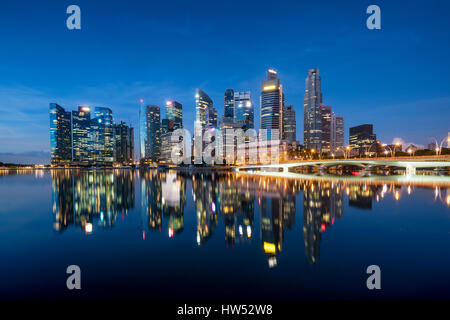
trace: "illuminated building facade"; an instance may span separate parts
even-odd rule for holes
[[[304,145],[305,149],[314,149],[319,152],[322,150],[321,141],[322,143],[322,122],[320,106],[322,105],[321,79],[319,69],[310,69],[306,78],[305,83],[304,106]]]
[[[176,130],[183,127],[183,121],[182,104],[176,101],[167,101],[166,104],[166,118],[169,120],[173,121],[173,130]]]
[[[285,140],[289,142],[289,143],[293,143],[296,139],[296,123],[294,106],[290,105],[284,107],[283,116],[283,140]]]
[[[198,159],[200,157],[203,159],[204,152],[206,144],[203,140],[203,136],[206,130],[212,129],[215,130],[217,129],[217,112],[214,108],[212,99],[204,92],[198,88],[195,96],[196,100],[196,116],[194,124],[194,146],[193,151],[194,156]]]
[[[284,99],[282,88],[277,71],[273,69],[268,69],[267,74],[267,80],[262,82],[261,103],[260,117],[261,121],[260,129],[266,129],[269,137],[281,140],[282,138],[282,123]],[[275,129],[279,131],[279,137],[273,137],[271,131]]]
[[[226,89],[224,96],[224,117],[231,118],[233,119],[235,115],[235,94],[233,89]]]
[[[72,139],[71,116],[71,112],[66,112],[64,108],[55,103],[50,103],[50,144],[51,164],[54,165],[69,164],[72,160]]]
[[[91,120],[92,137],[94,146],[93,151],[96,155],[96,159],[93,160],[97,163],[110,164],[114,163],[114,154],[115,142],[113,128],[113,119],[112,110],[108,108],[102,107],[95,107],[94,112],[95,118]]]
[[[248,90],[247,92],[234,92],[234,106],[235,122],[239,124],[241,128],[245,130],[254,128],[254,107],[251,98],[251,94]]]
[[[145,163],[158,161],[160,156],[161,140],[160,107],[155,105],[146,105],[141,104],[140,113],[140,152],[141,160]]]
[[[351,148],[358,150],[358,154],[361,155],[367,153],[374,143],[376,143],[376,136],[373,132],[373,124],[364,124],[362,125],[349,128],[349,143]]]
[[[338,153],[342,153],[344,152],[345,142],[344,133],[345,135],[344,126],[344,117],[342,116],[338,116],[333,112],[331,116],[331,150],[334,154]]]
[[[331,149],[331,106],[327,106],[323,105],[321,106],[320,107],[320,112],[322,124],[321,127],[322,134],[321,143],[321,152],[324,153],[330,153]]]
[[[72,111],[72,127],[73,149],[73,160],[76,164],[80,164],[85,165],[89,164],[92,160],[90,153],[91,145],[90,129],[91,125],[91,117],[90,115],[91,111],[90,107],[84,106],[80,106],[77,111]]]
[[[115,162],[119,164],[132,164],[134,161],[134,129],[131,125],[129,126],[124,122],[122,121],[118,124],[114,124],[113,129],[115,144]]]

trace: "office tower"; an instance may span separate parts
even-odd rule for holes
[[[213,128],[217,128],[218,120],[217,122],[218,114],[217,116],[217,111],[212,105],[209,109],[208,107],[207,114],[206,127],[209,129]]]
[[[212,107],[213,109],[213,102],[211,98],[204,92],[200,89],[197,89],[196,98],[196,116],[195,120],[199,123],[201,128],[204,129],[207,125],[207,119],[209,116],[208,112]]]
[[[254,109],[253,104],[251,100],[251,94],[248,90],[247,92],[234,92],[234,101],[235,119],[234,117],[236,123],[240,124],[241,128],[245,130],[252,128],[254,128]]]
[[[234,98],[235,100],[235,94],[233,89],[226,89],[224,96],[224,117],[233,118],[235,117],[235,103]]]
[[[176,101],[167,101],[166,104],[166,118],[173,121],[173,130],[176,130],[183,127],[182,108],[182,104]]]
[[[177,129],[182,128],[182,113],[181,104],[174,101],[168,101],[166,104],[166,118],[162,119],[161,130],[161,148],[160,163],[172,163],[172,150],[179,141],[173,142],[172,139],[172,133]],[[176,114],[176,116],[173,115]]]
[[[290,105],[284,107],[283,116],[283,140],[285,140],[289,142],[290,143],[296,141],[296,123],[294,106]]]
[[[218,144],[218,158],[223,159],[224,163],[229,164],[234,164],[236,160],[237,150],[237,138],[234,132],[238,129],[241,129],[241,125],[228,117],[224,117],[221,123],[219,132],[216,137]]]
[[[373,132],[373,124],[364,124],[362,125],[350,128],[350,133],[349,142],[351,149],[357,149],[359,155],[369,152],[369,150],[376,141],[376,136]],[[372,150],[376,151],[377,150],[373,148]]]
[[[55,103],[50,103],[50,143],[51,165],[68,164],[72,161],[72,142],[71,119],[71,112],[66,112],[64,108]]]
[[[322,148],[321,144],[322,140],[322,124],[320,107],[322,103],[321,81],[319,69],[310,69],[306,78],[305,83],[304,106],[304,145],[305,149],[314,149],[320,152]]]
[[[102,107],[96,107],[94,113],[95,118],[91,119],[90,145],[91,144],[90,149],[92,161],[97,164],[112,164],[114,160],[114,142],[115,144],[113,129],[113,118],[111,109]]]
[[[324,153],[329,153],[331,150],[331,106],[326,106],[322,105],[320,107],[321,123],[322,121],[321,128],[322,133],[321,144],[321,152]]]
[[[342,116],[337,116],[333,113],[332,112],[331,121],[331,152],[336,153],[338,152],[343,153],[344,151],[345,140],[344,139],[344,117]]]
[[[279,130],[279,135],[278,139],[282,139],[282,115],[284,100],[282,89],[278,75],[277,71],[273,69],[268,69],[267,74],[267,80],[262,82],[261,105],[260,117],[261,121],[261,129],[267,129],[268,137],[274,138],[271,133],[272,129]]]
[[[145,162],[154,162],[158,161],[160,156],[161,136],[160,107],[155,105],[149,105],[145,106],[141,103],[140,114],[140,147],[141,159]]]
[[[90,149],[90,128],[91,124],[90,111],[90,107],[84,106],[79,106],[77,111],[72,111],[72,118],[73,160],[75,163],[87,165],[91,160],[89,149]]]
[[[203,157],[203,153],[206,145],[203,141],[203,135],[206,129],[217,128],[217,112],[214,108],[212,99],[204,92],[198,88],[195,96],[196,100],[196,116],[194,124],[194,147],[192,148],[193,152],[195,158]],[[201,141],[196,141],[197,138]]]
[[[113,126],[115,145],[115,162],[121,164],[132,164],[134,161],[134,128],[130,126],[126,125],[126,123],[120,120],[120,124],[114,124]]]

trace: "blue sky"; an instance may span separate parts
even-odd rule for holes
[[[123,120],[137,126],[139,99],[143,98],[146,103],[163,106],[166,100],[173,99],[183,103],[185,127],[193,128],[195,88],[199,87],[211,96],[221,117],[223,113],[223,94],[226,88],[252,92],[258,126],[260,86],[268,66],[277,69],[284,88],[286,103],[294,105],[297,113],[297,138],[303,143],[303,97],[305,76],[309,68],[321,69],[324,104],[331,105],[335,114],[345,115],[346,135],[350,126],[373,122],[375,132],[381,141],[389,143],[398,136],[405,141],[426,145],[432,136],[442,139],[450,130],[450,21],[448,17],[450,5],[447,1],[244,1],[97,1],[93,0],[15,1],[3,0],[0,12],[0,160],[34,161],[47,159],[49,150],[49,127],[48,104],[55,101],[70,111],[79,105],[106,106],[112,108],[116,122]],[[381,30],[367,30],[365,10],[371,3],[381,7]],[[66,7],[74,3],[81,8],[81,30],[67,30],[66,25]]]

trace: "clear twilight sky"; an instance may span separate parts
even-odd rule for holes
[[[286,104],[295,105],[297,120],[297,139],[303,144],[303,96],[307,71],[311,68],[320,68],[322,81],[323,103],[331,106],[336,114],[345,116],[346,140],[348,144],[348,127],[371,122],[379,140],[389,144],[396,138],[422,145],[431,142],[430,137],[444,138],[450,129],[450,1],[334,1],[261,1],[198,1],[70,0],[41,1],[1,0],[0,12],[0,161],[49,163],[49,102],[56,102],[68,110],[75,110],[78,105],[103,106],[112,108],[115,121],[131,122],[137,133],[139,100],[164,107],[165,100],[172,99],[183,103],[184,126],[192,131],[195,113],[195,88],[200,88],[212,98],[221,118],[223,114],[223,95],[226,88],[233,88],[237,91],[251,91],[255,106],[256,126],[259,127],[259,104],[261,84],[269,67],[277,69],[284,89]],[[81,30],[68,30],[66,26],[66,9],[71,3],[81,7]],[[381,9],[381,30],[368,30],[366,26],[366,7],[376,3]]]

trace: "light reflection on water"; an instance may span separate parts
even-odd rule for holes
[[[135,206],[135,192],[140,192],[140,213],[143,224],[142,234],[144,239],[147,232],[164,232],[171,238],[183,232],[186,201],[193,201],[197,220],[196,241],[200,247],[215,235],[216,226],[222,222],[225,232],[224,237],[226,247],[233,247],[236,243],[245,243],[254,236],[254,229],[258,227],[261,238],[261,246],[268,259],[268,265],[272,267],[277,265],[277,257],[282,251],[284,230],[293,228],[295,221],[296,206],[303,206],[303,234],[306,258],[310,264],[318,263],[319,258],[321,235],[335,223],[336,219],[342,219],[344,215],[344,194],[349,206],[365,210],[371,210],[374,202],[381,202],[387,197],[398,200],[414,195],[414,191],[417,187],[433,190],[434,201],[439,201],[450,207],[450,184],[399,184],[381,177],[377,180],[364,181],[343,181],[337,178],[315,180],[274,178],[232,173],[220,174],[203,174],[187,176],[174,172],[114,170],[115,171],[82,171],[58,170],[52,172],[52,198],[55,230],[62,232],[67,228],[78,227],[88,234],[99,228],[112,228],[118,218],[128,214]],[[255,226],[255,201],[259,208],[260,225]],[[296,203],[296,196],[299,192],[303,194],[303,203]],[[187,180],[191,181],[191,190],[187,192]],[[139,180],[135,189],[135,178]]]
[[[206,264],[220,274],[240,261],[246,261],[245,275],[237,276],[242,283],[258,281],[263,274],[278,281],[269,285],[276,289],[283,288],[301,273],[316,280],[317,294],[324,293],[329,297],[334,297],[324,280],[331,275],[322,269],[308,269],[307,266],[321,266],[327,270],[346,262],[359,265],[370,261],[370,253],[386,266],[394,265],[392,253],[388,253],[396,238],[405,262],[416,258],[412,251],[428,248],[428,259],[442,259],[439,266],[446,270],[450,265],[449,259],[442,256],[436,258],[434,250],[448,250],[450,229],[450,184],[429,182],[413,183],[394,181],[384,178],[365,180],[313,177],[309,179],[290,179],[230,173],[186,175],[172,171],[164,172],[114,169],[116,170],[57,170],[8,174],[0,177],[0,191],[5,191],[22,176],[35,179],[22,182],[33,190],[34,181],[51,184],[51,197],[39,201],[51,201],[51,212],[45,212],[44,208],[33,208],[43,213],[39,221],[49,221],[35,227],[43,234],[52,229],[53,234],[41,249],[49,255],[60,246],[74,250],[76,254],[51,258],[42,263],[49,269],[72,258],[91,263],[89,259],[76,251],[104,248],[95,254],[97,260],[112,254],[119,264],[126,260],[130,269],[143,262],[142,252],[147,252],[145,261],[161,272],[175,267],[170,257],[176,257],[185,263],[184,268],[195,268]],[[294,282],[285,295],[303,297],[309,284]],[[1,239],[17,242],[23,253],[18,259],[26,259],[28,244],[22,244],[13,236],[0,232]],[[360,295],[363,288],[349,286],[348,296]],[[448,296],[450,280],[448,276],[441,283],[444,287],[444,296]],[[375,246],[374,253],[358,251],[360,246]],[[32,209],[33,191],[23,205]],[[419,239],[421,232],[433,234],[428,241]],[[228,286],[229,278],[217,284],[217,290]],[[191,294],[193,289],[186,284],[180,294]],[[202,287],[207,285],[192,275],[191,281]],[[260,293],[269,298],[275,293],[255,291],[251,294]],[[7,260],[12,254],[0,250],[0,255]],[[222,256],[228,258],[228,267],[219,261]],[[2,265],[6,272],[13,272],[13,266]],[[392,294],[402,293],[402,287],[396,286]],[[19,225],[18,217],[11,217],[11,223]],[[0,211],[0,220],[11,212]],[[376,245],[377,237],[389,239]],[[135,275],[145,279],[146,271]],[[424,261],[421,270],[430,266]],[[35,193],[43,191],[36,185]],[[430,250],[430,242],[437,247]],[[273,270],[283,270],[281,275]],[[410,247],[402,241],[410,241]],[[159,281],[151,278],[154,285]],[[373,210],[377,215],[368,215]],[[422,207],[431,211],[426,213]],[[104,242],[113,241],[114,245]]]

